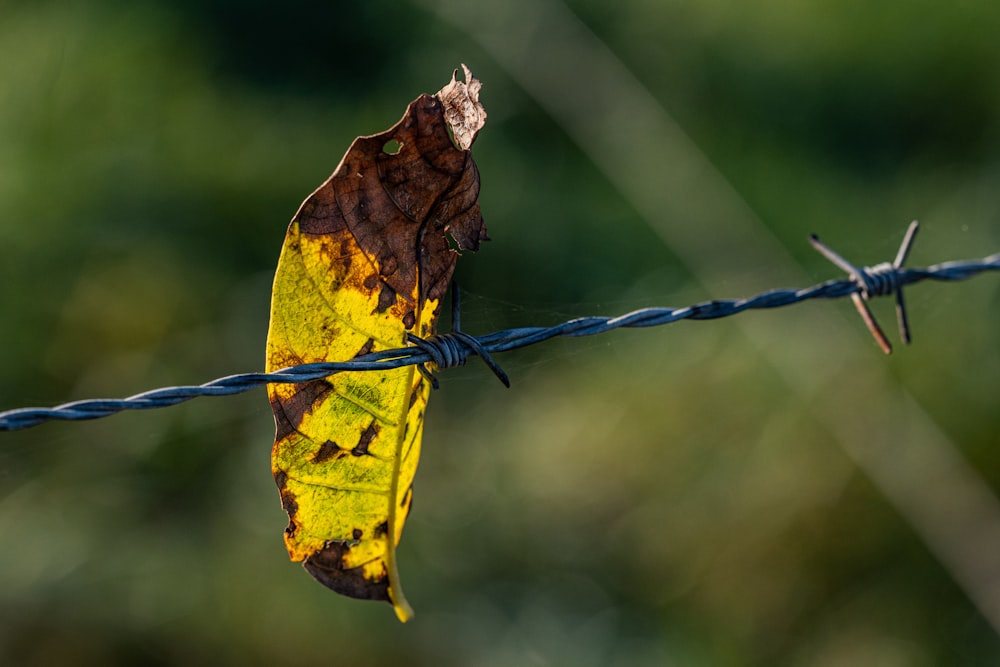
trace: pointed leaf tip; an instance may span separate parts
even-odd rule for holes
[[[482,85],[481,81],[475,78],[467,66],[462,64],[465,82],[457,80],[458,70],[454,70],[452,80],[435,95],[443,105],[445,119],[459,148],[463,150],[469,150],[479,131],[485,124],[487,116],[485,109],[478,99]]]

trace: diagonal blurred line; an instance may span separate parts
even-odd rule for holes
[[[804,273],[713,165],[625,65],[559,0],[511,0],[501,3],[477,3],[464,0],[420,0],[432,11],[469,34],[552,116],[686,265],[711,295],[722,296],[734,283],[753,290],[755,281],[774,284],[803,282]],[[884,368],[868,364],[868,342],[831,312],[811,313],[810,330],[828,331],[822,356],[795,335],[776,336],[773,327],[749,317],[736,322],[804,403],[915,530],[998,633],[1000,629],[1000,507],[992,491],[911,396],[895,384]],[[856,385],[847,392],[845,378]]]

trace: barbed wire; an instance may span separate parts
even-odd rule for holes
[[[503,383],[510,386],[506,375],[491,355],[537,344],[558,337],[580,337],[600,334],[621,328],[639,328],[660,326],[683,320],[708,320],[731,316],[748,310],[778,308],[813,299],[833,299],[851,296],[873,336],[887,354],[892,349],[865,303],[870,298],[895,294],[901,339],[908,343],[910,338],[902,292],[904,286],[927,280],[940,281],[962,281],[984,272],[1000,271],[1000,253],[975,260],[950,261],[923,268],[901,268],[917,231],[917,222],[912,222],[894,262],[859,268],[850,264],[813,236],[811,242],[825,256],[850,274],[848,278],[830,280],[804,289],[775,289],[742,299],[712,300],[680,308],[660,307],[643,308],[615,317],[597,316],[579,317],[551,327],[525,327],[502,330],[476,337],[461,331],[457,301],[453,298],[453,332],[421,339],[411,335],[409,347],[373,352],[344,361],[303,364],[268,373],[249,373],[226,376],[200,385],[159,388],[122,399],[92,399],[75,401],[50,408],[21,408],[0,412],[0,431],[20,430],[52,420],[86,420],[104,417],[123,411],[162,408],[203,396],[221,396],[242,393],[270,383],[301,383],[320,379],[346,371],[375,371],[392,369],[414,364],[438,386],[424,364],[433,363],[440,369],[463,365],[471,355],[482,358]]]

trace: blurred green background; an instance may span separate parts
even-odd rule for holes
[[[287,3],[249,1],[23,2],[0,0],[0,409],[109,397],[262,368],[270,281],[287,222],[303,198],[331,172],[354,136],[385,130],[420,92],[436,92],[463,61],[481,78],[489,120],[475,147],[491,243],[459,263],[466,329],[476,333],[516,326],[812,284],[839,275],[805,241],[813,231],[858,265],[890,260],[909,219],[922,220],[911,266],[1000,251],[1000,7],[991,1],[838,3],[544,0]],[[922,284],[907,291],[915,343],[885,359],[844,300],[542,345],[500,357],[515,384],[506,392],[480,363],[444,373],[428,414],[414,508],[400,550],[402,581],[418,615],[401,626],[388,606],[339,598],[288,561],[280,538],[285,522],[268,468],[273,426],[264,391],[0,436],[0,665],[796,665],[994,665],[1000,663],[1000,409],[1000,285],[991,274],[958,285]],[[873,306],[894,340],[890,302]]]

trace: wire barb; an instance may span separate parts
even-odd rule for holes
[[[910,343],[911,339],[902,288],[901,272],[903,264],[909,253],[919,227],[918,221],[914,220],[910,224],[892,263],[885,262],[871,267],[856,267],[826,245],[814,233],[810,237],[810,242],[815,249],[837,266],[849,274],[857,286],[857,290],[851,293],[852,301],[867,327],[885,354],[891,354],[892,346],[866,303],[871,297],[896,295],[897,321],[901,340],[906,344]]]
[[[0,432],[23,429],[51,420],[80,420],[100,418],[125,410],[167,407],[198,397],[238,394],[271,383],[298,383],[321,379],[344,371],[380,371],[415,364],[430,376],[425,364],[432,362],[443,368],[459,365],[472,354],[480,357],[508,387],[510,382],[491,355],[529,346],[558,337],[576,337],[602,334],[615,329],[660,326],[686,319],[707,320],[731,316],[748,310],[778,308],[813,299],[832,299],[850,296],[864,306],[864,295],[879,296],[895,293],[900,314],[900,328],[904,341],[910,341],[900,288],[923,280],[960,281],[988,271],[1000,271],[1000,253],[974,260],[950,261],[924,268],[902,268],[916,232],[916,223],[912,223],[893,263],[859,270],[814,238],[813,245],[851,275],[846,279],[834,279],[804,289],[775,289],[746,298],[711,301],[680,308],[645,308],[614,317],[580,317],[549,327],[528,327],[503,330],[476,337],[461,331],[457,300],[453,298],[453,332],[425,339],[410,337],[410,346],[370,353],[350,360],[305,364],[269,373],[251,373],[227,376],[201,385],[160,388],[123,399],[101,399],[76,401],[51,408],[23,408],[0,412]],[[868,328],[878,330],[872,317]],[[859,308],[863,317],[868,310]]]

